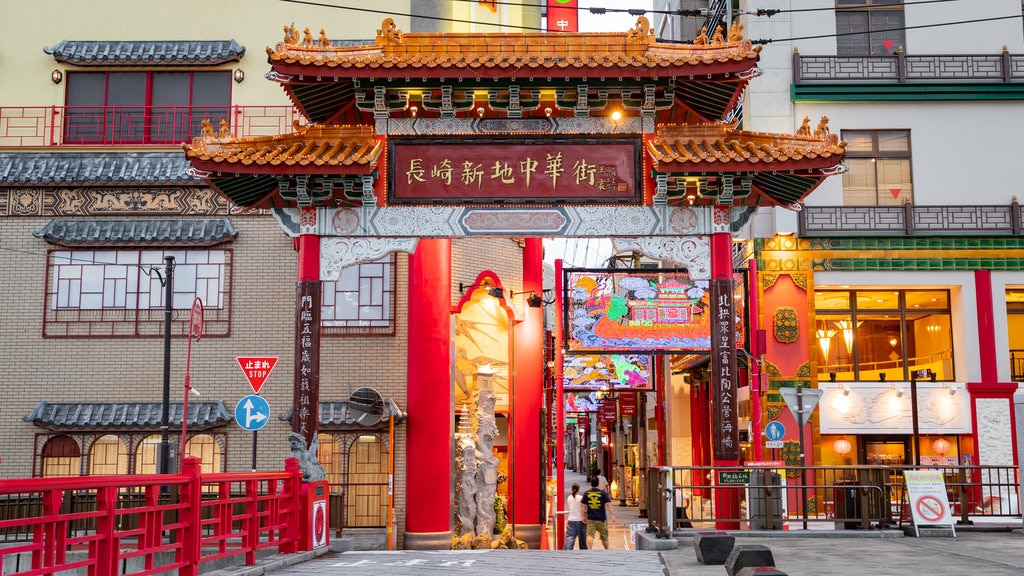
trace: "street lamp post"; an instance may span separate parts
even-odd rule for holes
[[[158,457],[158,474],[170,474],[170,446],[168,438],[169,426],[170,380],[171,338],[171,327],[173,308],[173,280],[174,256],[167,255],[165,259],[165,269],[164,286],[165,290],[164,335],[163,393],[161,427],[161,440]]]

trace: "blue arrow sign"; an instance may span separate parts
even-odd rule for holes
[[[270,414],[270,410],[268,402],[260,396],[256,395],[248,395],[241,399],[236,406],[234,414],[235,419],[242,428],[249,431],[255,431],[260,429],[268,422]]]
[[[769,441],[778,441],[782,440],[785,434],[785,427],[780,421],[770,421],[765,428],[765,434]]]

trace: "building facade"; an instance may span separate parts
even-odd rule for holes
[[[210,131],[245,136],[278,134],[290,128],[299,116],[279,86],[263,78],[268,69],[263,48],[279,39],[281,25],[328,26],[339,42],[370,42],[382,18],[357,6],[305,7],[274,2],[159,5],[103,2],[71,9],[57,2],[5,5],[10,21],[49,21],[44,33],[18,27],[0,43],[4,72],[22,80],[0,89],[0,183],[2,314],[0,368],[5,375],[0,476],[156,473],[163,444],[170,447],[170,471],[183,454],[200,456],[205,470],[229,472],[282,467],[294,411],[296,245],[267,209],[240,209],[191,175],[180,145]],[[347,270],[345,275],[323,284],[318,454],[332,485],[335,525],[369,530],[371,545],[383,547],[384,527],[390,522],[399,545],[404,530],[408,305],[408,255],[394,254]],[[488,29],[488,24],[539,27],[539,11],[442,2],[413,18],[410,2],[389,4],[401,26],[418,30]],[[452,276],[468,284],[485,269],[508,288],[521,288],[523,244],[506,237],[452,241]],[[253,392],[239,359],[277,359],[259,392],[270,407],[262,433],[250,431],[234,415],[237,403]],[[383,398],[383,413],[364,420],[347,408],[353,393],[362,388],[373,388]],[[196,299],[202,302],[202,335],[192,335]],[[499,446],[507,444],[507,418],[499,418]],[[388,482],[393,479],[395,511],[389,515]],[[448,288],[453,304],[463,296],[457,282]],[[170,285],[170,339],[164,334]]]
[[[1019,313],[1022,271],[1018,186],[1005,168],[1014,164],[1019,146],[1010,127],[1023,121],[1024,53],[1020,3],[1014,0],[978,4],[966,2],[932,3],[821,0],[816,2],[742,2],[740,19],[751,37],[765,40],[762,81],[753,85],[745,103],[744,126],[754,130],[813,130],[819,117],[828,117],[828,129],[846,142],[848,174],[826,182],[799,206],[781,207],[765,218],[749,249],[758,263],[762,323],[767,332],[765,364],[771,388],[766,395],[766,419],[778,418],[793,424],[775,388],[800,385],[824,391],[812,424],[817,444],[806,460],[822,464],[958,464],[1009,465],[1015,463],[1013,397],[1021,378]],[[797,319],[797,330],[784,329],[788,318]],[[779,10],[769,17],[756,15],[759,9]]]

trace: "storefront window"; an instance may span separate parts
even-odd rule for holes
[[[1009,350],[1011,361],[1011,377],[1013,381],[1024,381],[1024,289],[1006,289],[1006,306]]]
[[[823,290],[815,293],[816,318],[813,339],[817,345],[811,353],[817,358],[819,379],[850,380],[882,380],[907,381],[918,371],[931,370],[937,380],[953,380],[952,343],[948,290],[891,290],[833,291]]]

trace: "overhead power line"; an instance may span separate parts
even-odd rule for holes
[[[473,22],[463,19],[401,13],[390,11],[337,5],[307,0],[278,0],[282,2],[397,17],[405,17],[504,28],[510,28],[528,31],[548,31],[544,28],[499,23]],[[706,15],[707,10],[651,10],[601,7],[578,7],[577,10],[589,10],[592,14],[625,13],[640,16],[647,14],[662,14],[672,16],[683,16],[698,17]],[[871,33],[899,31],[987,22],[1022,18],[1022,13],[1013,15],[969,20],[963,20],[871,30]],[[836,8],[831,6],[819,8],[799,8],[786,10],[770,9],[761,9],[738,13],[761,17],[768,17],[785,13],[827,11],[840,12],[863,10],[863,7]],[[862,35],[868,32],[838,32],[837,33],[787,38],[771,38],[751,40],[755,44],[764,44],[857,35]],[[919,0],[915,2],[904,2],[902,6],[955,2],[965,2],[969,0]],[[498,5],[529,7],[537,7],[536,5],[519,2],[497,1]],[[687,44],[692,41],[670,40],[658,38],[660,42],[680,44]],[[476,2],[479,0],[456,0],[462,2]]]

